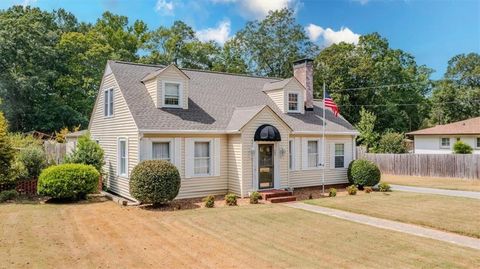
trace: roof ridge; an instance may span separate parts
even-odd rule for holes
[[[183,68],[177,67],[181,70],[184,70],[196,72],[200,72],[217,74],[226,75],[245,77],[257,78],[268,79],[284,80],[285,78],[274,77],[262,76],[246,74],[235,73],[225,72],[216,71],[199,69],[187,68]],[[116,63],[132,65],[144,66],[153,67],[164,68],[169,65],[148,64],[131,62],[124,61],[118,60],[110,60]]]

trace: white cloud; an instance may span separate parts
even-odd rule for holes
[[[197,36],[200,40],[205,42],[208,41],[212,40],[217,42],[222,45],[230,38],[231,24],[230,20],[225,20],[220,22],[216,28],[208,28],[199,30],[196,32]]]
[[[36,0],[23,0],[22,4],[20,4],[24,7],[29,6],[36,3],[38,1]]]
[[[305,29],[310,39],[314,42],[320,39],[323,45],[328,47],[333,44],[337,44],[341,42],[356,44],[358,43],[360,35],[353,32],[347,27],[342,27],[339,31],[335,31],[330,28],[323,29],[323,27],[313,24],[309,24]]]
[[[173,2],[174,1],[161,0],[157,0],[155,7],[155,10],[159,13],[164,15],[168,15],[170,16],[174,15],[174,10],[175,6]]]
[[[238,5],[240,13],[246,17],[251,18],[262,18],[266,16],[269,11],[273,11],[278,10],[285,8],[292,8],[296,10],[300,4],[300,0],[210,0],[211,2],[216,3],[220,3],[227,4],[234,3]]]

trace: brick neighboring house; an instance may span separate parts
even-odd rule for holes
[[[469,145],[474,149],[473,154],[480,154],[480,117],[473,118],[444,125],[437,125],[437,126],[408,133],[406,135],[414,137],[414,153],[421,154],[448,154],[453,153],[453,146],[456,141],[462,141]]]

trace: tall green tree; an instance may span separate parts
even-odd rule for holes
[[[368,150],[376,146],[379,136],[375,129],[375,125],[377,118],[375,114],[366,110],[363,106],[360,111],[360,121],[356,124],[356,128],[360,134],[357,140],[359,144],[364,146]]]
[[[390,48],[388,41],[375,32],[374,34],[361,36],[358,45],[342,43],[333,45],[321,51],[316,58],[316,67],[314,79],[314,89],[317,96],[321,96],[321,89],[324,81],[329,92],[340,106],[342,115],[348,120],[355,124],[360,121],[359,107],[364,106],[377,115],[377,131],[382,132],[389,129],[399,132],[403,132],[418,129],[423,123],[429,112],[429,105],[426,96],[431,90],[429,78],[431,70],[424,66],[417,65],[413,56],[401,50]],[[375,87],[381,85],[391,85],[394,84],[404,84],[403,86],[381,87]],[[350,90],[344,89],[364,87],[364,89]],[[415,104],[413,105],[399,106],[395,104]]]
[[[259,75],[278,77],[289,77],[293,75],[292,62],[304,57],[312,57],[317,53],[317,48],[308,38],[302,26],[296,22],[293,11],[289,9],[281,9],[283,10],[270,11],[266,18],[260,21],[257,20],[248,22],[244,28],[238,32],[236,36],[241,45],[242,55],[248,65],[250,72]]]
[[[245,61],[242,56],[242,52],[238,38],[234,37],[226,42],[221,49],[221,50],[215,60],[212,70],[215,71],[225,72],[232,73],[243,73],[241,74],[247,73],[247,69],[248,67]]]
[[[432,96],[432,110],[430,116],[430,124],[444,124],[474,117],[480,116],[480,55],[477,53],[471,53],[469,54],[462,54],[455,56],[449,61],[447,70],[442,80],[437,83]]]
[[[9,174],[9,170],[11,166],[14,156],[14,152],[9,139],[7,135],[8,126],[5,118],[0,111],[0,184]]]

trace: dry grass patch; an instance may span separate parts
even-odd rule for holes
[[[152,211],[129,207],[121,207],[111,202],[106,203],[58,205],[45,204],[39,205],[0,205],[0,225],[2,233],[0,240],[0,268],[207,268],[359,268],[453,268],[471,268],[480,263],[480,251],[461,247],[452,244],[375,228],[322,215],[277,205],[247,205],[240,207],[229,207],[168,212]]]
[[[403,192],[392,192],[384,193],[377,192],[356,196],[346,196],[326,199],[322,199],[306,201],[306,203],[328,207],[381,218],[415,224],[452,232],[473,237],[480,238],[480,200],[465,198]]]
[[[394,184],[410,186],[435,188],[455,190],[474,191],[480,191],[480,179],[469,179],[447,178],[424,177],[410,176],[388,175],[382,175],[382,180],[390,184]]]

